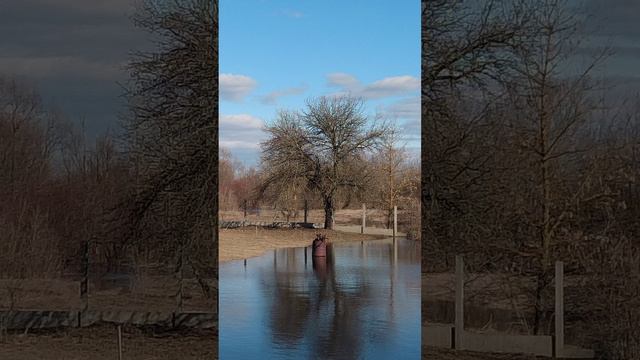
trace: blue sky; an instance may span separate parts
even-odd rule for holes
[[[418,0],[389,1],[237,0],[219,0],[220,122],[220,146],[230,150],[233,155],[245,163],[255,165],[259,158],[259,142],[266,137],[261,129],[264,124],[273,120],[279,109],[302,109],[307,98],[346,92],[365,98],[367,114],[382,114],[386,119],[396,122],[405,136],[403,141],[412,153],[419,154],[420,137],[420,4]]]

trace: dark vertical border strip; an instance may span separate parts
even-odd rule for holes
[[[426,54],[427,38],[426,9],[428,0],[421,0],[421,282],[424,286],[424,272],[426,271],[426,265],[427,257],[426,253],[427,229],[427,221],[426,217],[427,211],[427,204],[429,200],[428,183],[427,175],[429,174],[428,163],[428,143],[427,138],[428,134],[427,99],[426,95],[427,87],[427,59]],[[421,322],[423,326],[426,322],[426,305],[424,293],[425,289],[421,285]],[[425,345],[427,344],[422,344],[422,359],[426,358]]]
[[[219,121],[219,58],[218,45],[219,41],[218,14],[219,4],[218,0],[202,0],[210,2],[212,17],[211,28],[211,51],[214,76],[213,92],[212,96],[214,97],[212,113],[213,139],[213,147],[214,147],[212,163],[212,190],[210,194],[212,204],[211,208],[212,210],[211,223],[213,227],[214,259],[213,258],[215,272],[214,276],[215,280],[215,288],[213,292],[215,307],[216,326],[215,337],[215,358],[218,359],[219,355],[219,309],[218,282],[219,278],[218,263],[218,209],[219,205],[218,200],[218,175],[219,143],[218,133]]]

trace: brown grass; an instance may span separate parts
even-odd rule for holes
[[[423,347],[422,354],[422,359],[437,360],[523,360],[544,359],[541,357],[537,357],[532,355],[512,354],[485,353],[481,353],[469,351],[458,351],[450,349],[437,348],[433,347]]]
[[[0,344],[0,359],[25,360],[57,359],[74,360],[86,359],[109,360],[118,359],[117,340],[117,330],[115,325],[105,324],[86,328],[73,328],[51,331],[40,331],[36,333],[10,333]],[[160,360],[177,359],[217,359],[217,332],[213,330],[193,330],[186,332],[174,332],[159,334],[153,334],[150,329],[145,331],[129,326],[123,328],[123,358],[128,360],[139,359],[156,359]]]
[[[362,217],[362,209],[338,209],[335,214],[335,221],[336,225],[360,225]],[[254,213],[250,213],[246,216],[248,221],[263,221],[268,222],[283,221],[287,220],[279,210],[264,209],[260,211],[260,216]],[[378,227],[386,227],[386,212],[376,209],[367,209],[367,226]],[[222,221],[239,221],[243,220],[243,211],[219,211],[219,219]],[[308,215],[308,222],[324,224],[324,211],[320,209],[310,209]],[[289,221],[300,222],[304,221],[304,213],[301,209],[296,216],[289,219]]]
[[[330,242],[336,242],[359,241],[384,238],[385,236],[367,234],[347,233],[321,229],[271,229],[255,227],[250,228],[236,229],[221,229],[219,232],[219,262],[243,259],[261,255],[265,252],[272,249],[290,247],[302,247],[310,245],[314,238],[316,233],[320,233],[325,234]]]
[[[104,289],[97,287],[94,280],[89,281],[89,310],[96,310],[164,311],[171,312],[176,310],[176,304],[175,295],[178,289],[178,280],[171,276],[163,275],[146,276],[143,282],[137,281],[129,291],[124,288],[116,288]],[[81,305],[80,298],[80,282],[64,279],[20,279],[20,285],[13,295],[13,308],[11,304],[11,300],[7,284],[14,284],[16,280],[0,279],[0,310],[47,310],[52,311],[79,310]],[[207,312],[211,311],[215,306],[213,299],[205,297],[195,279],[184,279],[184,310]],[[216,281],[208,280],[209,285],[216,291]]]

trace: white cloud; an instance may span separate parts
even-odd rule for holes
[[[346,88],[352,88],[360,86],[360,82],[352,75],[344,73],[332,73],[327,75],[328,84],[332,86],[336,86]]]
[[[258,143],[246,141],[238,140],[220,140],[219,143],[220,147],[223,147],[232,150],[232,151],[238,149],[244,149],[259,150],[260,146],[260,144]]]
[[[341,88],[340,94],[349,93],[354,96],[358,96],[367,99],[377,99],[381,98],[405,95],[415,92],[417,93],[421,86],[420,79],[408,75],[389,77],[379,80],[369,84],[362,84],[357,78],[352,75],[344,73],[333,73],[326,76],[328,85]]]
[[[277,90],[269,93],[261,98],[261,102],[264,104],[275,104],[280,97],[286,96],[299,95],[303,93],[307,90],[307,86],[301,86],[299,87],[294,87],[281,90]]]
[[[220,96],[221,100],[242,101],[250,92],[254,90],[258,83],[253,78],[244,75],[226,74],[220,74],[219,82]]]
[[[421,117],[421,105],[420,96],[415,96],[417,97],[412,97],[403,99],[386,106],[382,106],[378,109],[385,117],[411,120],[415,120],[419,121]]]
[[[247,164],[255,164],[259,158],[260,154],[260,143],[266,139],[266,134],[263,130],[265,124],[263,120],[250,114],[227,114],[220,115],[219,124],[219,146],[229,150],[233,156]]]
[[[265,134],[262,130],[264,127],[264,121],[257,117],[247,114],[234,114],[232,115],[221,115],[219,123],[219,142],[221,146],[231,149],[259,149],[259,143],[265,138]]]
[[[264,121],[261,119],[248,114],[237,114],[233,115],[221,115],[219,123],[221,128],[227,128],[231,129],[234,128],[238,130],[250,130],[261,129],[264,125]]]
[[[398,76],[396,77],[388,77],[365,86],[362,92],[366,98],[379,98],[404,94],[419,90],[420,88],[420,79],[410,76]]]

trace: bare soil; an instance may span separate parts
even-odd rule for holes
[[[81,329],[71,328],[49,331],[39,331],[26,334],[20,333],[11,333],[0,337],[0,359],[27,360],[53,359],[58,360],[83,360],[87,359],[104,360],[118,359],[117,334],[116,325],[105,324]],[[159,333],[149,329],[141,329],[126,325],[123,329],[123,358],[128,360],[139,359],[218,359],[217,330],[177,331]]]
[[[384,238],[386,236],[367,234],[349,233],[320,229],[316,230],[312,229],[271,229],[256,227],[251,228],[233,229],[219,229],[219,262],[243,259],[261,255],[266,251],[278,248],[310,246],[317,233],[325,234],[330,242],[360,241]]]
[[[529,360],[542,359],[544,358],[530,355],[514,354],[485,353],[481,353],[469,351],[458,351],[450,349],[431,347],[423,347],[422,355],[422,359],[435,360]]]

